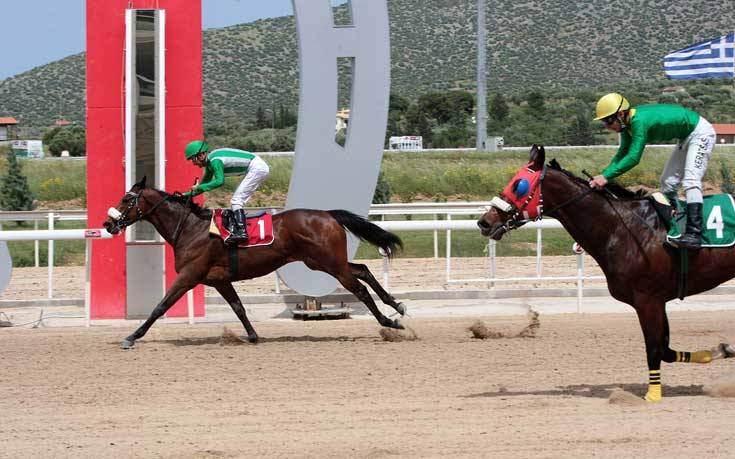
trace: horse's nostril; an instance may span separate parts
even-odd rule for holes
[[[483,228],[489,228],[489,225],[483,220],[478,220],[477,223],[478,227]]]

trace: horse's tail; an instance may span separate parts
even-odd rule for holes
[[[338,221],[338,223],[360,239],[368,242],[380,248],[386,253],[389,258],[394,256],[397,248],[403,249],[403,244],[400,238],[396,235],[383,229],[364,218],[351,212],[344,210],[331,210],[327,212]]]

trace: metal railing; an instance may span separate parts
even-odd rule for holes
[[[371,206],[369,214],[374,216],[429,215],[435,216],[434,220],[385,220],[374,222],[388,231],[434,231],[434,257],[439,258],[438,232],[444,231],[446,239],[446,264],[445,281],[446,285],[458,283],[484,283],[491,289],[498,283],[529,280],[535,282],[547,282],[564,280],[577,282],[579,302],[581,301],[583,284],[586,280],[603,279],[599,276],[585,276],[582,256],[578,254],[578,268],[576,276],[543,276],[541,266],[543,244],[542,229],[563,228],[557,220],[546,219],[523,226],[521,230],[536,230],[536,275],[532,277],[517,277],[503,278],[497,277],[496,241],[488,240],[487,253],[489,268],[487,277],[465,279],[452,277],[452,231],[478,231],[476,218],[460,218],[471,216],[475,217],[484,213],[489,202],[480,201],[473,202],[439,203],[379,204]],[[38,221],[48,220],[49,231],[8,231],[0,232],[0,240],[10,233],[24,233],[23,240],[35,240],[35,263],[38,268],[38,240],[48,240],[48,298],[53,299],[54,238],[47,236],[60,230],[54,230],[54,222],[59,220],[72,221],[86,221],[86,210],[68,211],[0,212],[0,221],[34,221],[34,226],[38,228]],[[389,270],[387,260],[383,264],[383,281],[388,289],[389,279]],[[280,294],[280,283],[276,275],[275,292]],[[44,237],[33,238],[32,234],[43,234]],[[443,220],[436,219],[439,215],[444,216]]]

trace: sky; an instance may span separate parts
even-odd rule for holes
[[[1,0],[0,5],[0,20],[4,37],[3,44],[0,48],[0,80],[48,63],[85,51],[85,10],[86,0]],[[292,15],[293,11],[291,0],[202,0],[203,29],[216,28],[255,21],[258,19]],[[330,0],[332,4],[343,4],[346,0]]]

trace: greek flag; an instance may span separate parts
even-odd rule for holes
[[[666,55],[664,59],[664,69],[667,77],[671,79],[727,78],[735,78],[735,32],[730,34],[698,43]]]

